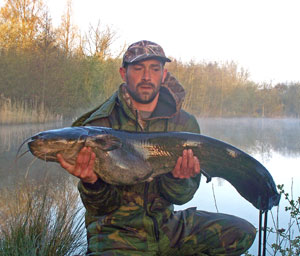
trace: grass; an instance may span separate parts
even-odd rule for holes
[[[0,193],[0,255],[15,256],[56,256],[82,254],[85,252],[86,248],[85,227],[84,229],[82,210],[78,207],[79,203],[78,193],[72,182],[65,182],[63,185],[55,186],[46,182],[43,184],[25,182],[21,184],[18,184],[13,188],[2,189]]]
[[[12,124],[35,123],[42,123],[54,121],[61,121],[63,116],[53,114],[46,110],[43,103],[39,104],[38,105],[37,101],[32,100],[31,104],[24,102],[17,102],[10,100],[12,99],[7,98],[2,94],[0,94],[0,124]]]

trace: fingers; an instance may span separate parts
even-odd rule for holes
[[[79,153],[78,153],[75,165],[70,164],[64,160],[61,154],[57,154],[57,158],[61,166],[65,169],[71,174],[79,178],[84,182],[89,183],[93,183],[97,181],[98,177],[93,170],[96,157],[95,153],[93,152],[91,148],[87,147],[83,147]]]
[[[194,175],[196,175],[200,173],[201,168],[200,167],[200,163],[199,159],[195,156],[194,157],[194,164],[195,162],[194,167]]]
[[[198,174],[200,173],[200,163],[199,159],[195,156],[193,155],[193,151],[190,149],[186,150],[184,150],[183,153],[182,157],[179,157],[177,161],[176,165],[172,173],[174,177],[183,179],[184,178],[188,178],[193,177]]]
[[[73,167],[74,166],[65,161],[61,154],[57,154],[57,158],[61,166],[65,169],[70,172],[72,172]]]
[[[187,150],[185,150],[183,151],[182,160],[182,166],[181,164],[182,174],[185,176],[187,174],[188,164],[189,158],[189,154]]]
[[[177,160],[177,162],[173,171],[172,172],[173,176],[176,178],[180,178],[181,176],[181,171],[180,173],[182,162],[182,157],[179,157]]]
[[[81,178],[82,174],[88,170],[92,152],[91,148],[85,147],[83,147],[79,153],[77,157],[73,174],[76,176]]]
[[[85,155],[81,156],[83,157],[80,167],[80,171],[77,177],[78,177],[83,181],[87,183],[92,183],[96,182],[98,178],[93,169],[94,169],[94,165],[96,157],[95,153],[89,148],[87,151]]]

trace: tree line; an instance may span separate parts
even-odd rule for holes
[[[0,11],[0,105],[1,108],[1,98],[19,102],[25,102],[33,107],[42,106],[52,113],[62,115],[66,118],[72,118],[87,110],[98,105],[114,91],[118,88],[121,81],[118,71],[125,46],[118,54],[112,55],[112,49],[116,36],[115,32],[99,23],[95,26],[90,26],[88,32],[82,33],[72,21],[72,1],[68,1],[59,26],[54,28],[49,11],[42,0],[6,0]],[[172,62],[167,65],[168,70],[176,77],[185,88],[187,93],[183,107],[198,116],[231,117],[247,116],[254,117],[300,117],[300,83],[282,83],[274,86],[266,83],[258,84],[250,80],[248,72],[233,62],[222,63],[212,62],[193,62],[185,63],[173,58]]]
[[[239,68],[236,63],[232,62],[220,63],[215,62],[213,63],[209,62],[195,63],[191,61],[190,63],[184,63],[174,60],[170,64],[169,68],[186,88],[187,94],[184,107],[199,116],[206,117],[210,116],[219,117],[292,117],[300,118],[300,82],[294,82],[280,83],[275,85],[264,83],[255,83],[249,79],[249,73],[242,68]]]

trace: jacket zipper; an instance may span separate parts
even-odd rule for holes
[[[144,209],[146,213],[147,216],[150,217],[153,223],[155,238],[158,243],[159,240],[159,230],[158,223],[157,219],[153,216],[149,214],[147,206],[148,204],[148,197],[149,183],[147,182],[145,183],[144,192]],[[138,112],[136,109],[136,133],[138,130],[138,124],[139,126],[138,119]],[[147,126],[146,129],[148,132],[149,128],[149,122],[147,122]],[[144,129],[141,126],[142,130]]]

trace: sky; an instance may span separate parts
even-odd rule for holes
[[[107,24],[116,32],[115,49],[119,49],[124,43],[128,45],[139,40],[149,40],[160,44],[164,49],[166,55],[184,61],[215,61],[222,63],[229,61],[233,61],[250,73],[250,79],[258,83],[300,82],[300,0],[151,0],[147,1],[141,0],[73,0],[73,22],[83,31],[87,31],[90,25],[96,26],[99,20],[104,28]],[[66,0],[44,0],[48,6],[54,23],[59,23],[66,6]]]

